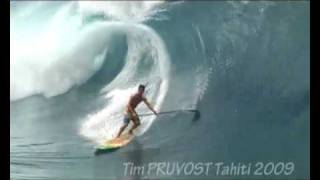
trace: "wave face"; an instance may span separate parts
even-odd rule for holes
[[[83,125],[81,133],[98,141],[108,139],[115,135],[123,122],[118,120],[122,118],[123,111],[129,96],[137,91],[137,84],[145,84],[149,87],[146,95],[151,102],[153,102],[155,108],[159,110],[167,92],[169,80],[170,61],[164,44],[157,34],[151,29],[144,25],[130,25],[110,23],[107,27],[111,26],[112,27],[120,25],[120,27],[126,31],[127,43],[128,48],[124,66],[119,74],[108,84],[101,90],[109,104],[104,109],[90,116],[89,120]],[[143,124],[140,129],[145,130],[151,125],[152,121],[155,117],[151,117],[149,118],[144,118],[141,123]],[[147,112],[147,108],[138,108],[138,112]],[[139,132],[140,135],[143,132]]]
[[[13,33],[11,37],[11,44],[12,50],[11,55],[11,100],[17,100],[35,94],[41,94],[50,97],[65,93],[73,87],[85,83],[99,70],[103,69],[102,65],[104,61],[108,61],[107,56],[109,45],[117,41],[116,35],[119,34],[126,37],[127,54],[124,60],[124,64],[120,72],[100,92],[105,94],[106,101],[110,103],[104,109],[90,117],[83,127],[82,134],[95,139],[111,138],[114,129],[123,123],[111,115],[121,113],[129,96],[136,91],[137,84],[148,84],[149,99],[154,102],[156,108],[160,108],[161,104],[166,93],[169,80],[170,60],[162,40],[153,29],[140,23],[136,19],[146,18],[154,5],[160,3],[130,3],[118,2],[112,3],[90,2],[73,2],[61,6],[48,20],[32,23],[33,28],[42,29],[41,33],[29,33],[21,35],[30,25],[22,26],[27,17],[31,21],[34,21],[32,14],[38,11],[31,12],[31,18],[21,13],[13,14],[11,26]],[[91,15],[101,12],[110,18],[106,21],[87,24],[83,19],[84,14]],[[151,123],[154,118],[146,118],[141,129],[146,129]],[[145,8],[144,14],[134,12],[138,9]],[[111,131],[105,135],[100,132],[107,132]],[[107,128],[102,124],[108,124]],[[100,129],[91,128],[96,126]],[[127,18],[132,17],[132,21]],[[74,12],[76,7],[78,11]]]
[[[249,1],[189,2],[141,1],[133,2],[117,1],[28,2],[12,1],[10,5],[10,139],[10,167],[11,177],[15,179],[99,179],[107,177],[114,179],[123,177],[123,163],[129,161],[143,164],[152,161],[208,161],[241,162],[270,161],[294,161],[296,169],[293,178],[309,178],[309,98],[310,94],[309,59],[309,2],[253,2]],[[147,84],[146,96],[158,111],[164,111],[182,109],[198,109],[201,113],[201,118],[195,120],[192,113],[180,112],[164,115],[143,117],[141,126],[137,129],[137,140],[132,144],[108,156],[93,156],[92,147],[103,140],[112,138],[117,132],[122,123],[124,108],[129,96],[136,91],[139,84]],[[146,105],[139,105],[137,113],[149,113]],[[212,171],[209,177],[220,178]]]

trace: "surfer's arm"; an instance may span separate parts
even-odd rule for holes
[[[143,98],[143,101],[152,112],[156,115],[157,115],[157,113],[151,105],[147,100],[146,98]]]

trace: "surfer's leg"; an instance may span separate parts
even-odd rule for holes
[[[120,129],[117,135],[118,138],[125,129],[128,125],[130,120],[128,116],[126,114],[123,120],[124,122],[124,124]]]
[[[132,128],[129,130],[129,134],[132,134],[134,129],[135,129],[140,125],[140,121],[138,117],[134,117],[133,119],[132,117],[133,124]]]
[[[124,124],[120,129],[117,135],[118,138],[125,129],[128,125],[129,124]]]

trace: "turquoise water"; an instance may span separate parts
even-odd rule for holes
[[[10,175],[12,179],[150,179],[158,178],[205,179],[268,179],[272,178],[287,179],[309,179],[310,173],[310,120],[310,5],[308,1],[277,2],[273,1],[258,2],[254,1],[148,2],[88,2],[26,2],[12,1],[10,5],[10,66]],[[188,162],[202,162],[247,163],[290,162],[294,163],[294,171],[289,175],[256,175],[245,176],[233,175],[227,176],[217,175],[213,167],[207,174],[195,175],[175,174],[171,176],[153,171],[149,174],[137,174],[133,177],[125,173],[124,162],[142,166],[146,166],[153,162],[179,163]],[[94,155],[94,147],[99,142],[113,137],[121,125],[124,106],[130,94],[134,92],[139,82],[147,85],[146,96],[158,111],[182,109],[198,109],[202,115],[195,120],[192,113],[183,111],[165,115],[141,117],[142,124],[136,132],[137,138],[126,147],[111,153]],[[140,114],[149,112],[144,105],[140,105],[137,110]]]

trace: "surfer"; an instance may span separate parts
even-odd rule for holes
[[[118,138],[128,125],[131,119],[132,120],[133,124],[132,128],[129,130],[129,134],[132,134],[133,130],[137,128],[140,124],[139,116],[138,115],[135,110],[135,108],[139,105],[142,100],[152,112],[156,115],[157,115],[157,113],[150,104],[144,95],[145,86],[143,85],[139,85],[138,90],[138,92],[131,96],[127,105],[126,106],[125,114],[123,119],[124,123],[123,125],[120,129],[117,135]]]

